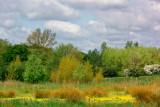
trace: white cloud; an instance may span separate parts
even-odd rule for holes
[[[129,2],[126,0],[60,0],[61,2],[72,5],[72,6],[81,8],[82,7],[89,8],[93,8],[97,9],[97,8],[101,9],[108,8],[114,6],[119,7],[124,6]]]
[[[79,13],[72,8],[64,4],[62,4],[57,0],[16,0],[16,2],[12,0],[4,0],[6,1],[1,0],[0,3],[0,9],[7,12],[16,12],[14,11],[21,13],[19,14],[25,18],[30,19],[45,19],[43,20],[50,19],[56,19],[67,20],[74,19],[79,17]]]
[[[70,22],[59,21],[51,20],[53,21],[49,21],[45,23],[44,27],[49,29],[53,29],[55,31],[59,31],[71,33],[75,34],[79,33],[79,32],[81,29],[79,25],[75,24],[73,24]]]

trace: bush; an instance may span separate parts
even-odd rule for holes
[[[4,75],[8,74],[7,67],[9,66],[5,65],[4,67],[0,68],[0,80],[4,81],[6,78],[6,76]]]
[[[130,94],[134,97],[136,97],[136,100],[140,102],[150,103],[151,102],[156,102],[158,99],[157,93],[150,89],[150,87],[141,87],[139,88],[132,88],[130,92]]]
[[[106,69],[103,73],[104,77],[117,77],[118,75],[118,70],[115,68],[110,68]]]
[[[146,65],[144,68],[145,72],[147,75],[158,74],[160,73],[160,65],[156,64],[152,65]]]
[[[70,82],[68,81],[73,81],[73,73],[76,69],[78,66],[80,62],[77,60],[75,56],[68,55],[65,57],[63,57],[60,63],[58,74],[58,79],[61,83],[63,81]]]
[[[39,81],[43,81],[45,76],[45,70],[40,59],[39,60],[36,56],[32,55],[34,56],[31,56],[29,60],[28,60],[26,64],[26,68],[23,76],[25,81],[33,83],[38,83]]]
[[[96,83],[100,83],[100,82],[104,81],[104,79],[102,73],[102,69],[100,69],[98,73],[96,75],[94,79],[94,80]]]
[[[23,81],[24,81],[23,74],[25,70],[25,65],[20,65],[22,66],[18,66],[15,72],[16,72],[17,76],[16,80]]]
[[[124,73],[128,78],[128,76],[131,77],[139,77],[138,70],[135,68],[131,68],[133,69],[126,69],[125,68]]]

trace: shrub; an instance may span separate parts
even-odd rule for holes
[[[4,75],[8,74],[7,67],[9,66],[5,65],[7,66],[2,66],[4,67],[0,68],[0,80],[4,81],[6,78],[6,76]]]
[[[63,57],[60,63],[58,74],[58,79],[61,83],[63,81],[70,82],[68,81],[73,81],[73,73],[76,69],[80,62],[77,60],[75,56],[68,55],[65,57]]]
[[[103,73],[104,77],[117,77],[118,75],[118,70],[115,68],[110,68],[106,69]]]
[[[52,82],[56,82],[55,83],[59,82],[58,79],[58,72],[56,71],[52,71],[51,78]]]
[[[160,65],[156,64],[152,65],[146,65],[144,68],[145,71],[147,75],[158,74],[160,73]]]
[[[109,88],[107,87],[103,87],[97,86],[99,87],[92,87],[85,90],[85,94],[88,96],[106,96],[108,93]]]
[[[156,92],[151,89],[149,88],[151,87],[142,87],[138,88],[133,88],[130,90],[130,94],[134,97],[136,97],[136,100],[140,102],[144,102],[147,103],[152,102],[156,102],[157,101],[157,97],[158,97],[156,93]]]
[[[16,93],[15,91],[11,90],[7,91],[0,91],[0,97],[9,98],[15,97]]]
[[[39,60],[36,56],[32,55],[34,56],[31,56],[29,60],[28,60],[26,64],[26,68],[23,76],[25,81],[33,83],[38,83],[39,81],[43,81],[45,76],[45,70],[42,64],[40,58]]]
[[[102,82],[104,79],[102,73],[102,69],[100,69],[98,73],[96,75],[94,79],[95,82],[98,83]]]
[[[21,64],[23,65],[18,66],[15,72],[16,72],[17,76],[16,80],[24,81],[23,74],[25,70],[25,65]]]
[[[124,72],[124,76],[125,74],[128,78],[128,76],[131,77],[139,77],[138,70],[135,68],[131,68],[133,69],[125,69]]]
[[[86,75],[85,66],[83,64],[79,64],[75,71],[73,73],[73,79],[79,82],[85,81],[84,80],[84,79]]]

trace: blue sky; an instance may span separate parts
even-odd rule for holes
[[[101,43],[105,41],[108,46],[115,47],[123,48],[125,44],[129,39],[135,42],[139,42],[140,45],[160,48],[160,12],[160,0],[0,0],[0,38],[7,39],[14,44],[22,43],[26,42],[28,35],[37,28],[41,28],[42,32],[46,28],[51,30],[57,34],[56,39],[58,43],[71,43],[75,46],[81,51],[86,52],[91,49],[100,48]]]

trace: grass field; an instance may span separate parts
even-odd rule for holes
[[[110,78],[106,78],[104,82],[100,83],[93,83],[93,82],[85,84],[66,83],[60,84],[62,83],[55,83],[47,82],[36,84],[32,84],[16,81],[10,81],[0,82],[0,90],[6,92],[12,90],[15,92],[15,96],[12,96],[12,98],[1,97],[0,100],[0,106],[5,107],[58,107],[56,106],[65,107],[78,107],[82,106],[101,107],[105,107],[103,106],[110,107],[157,107],[159,102],[157,100],[155,101],[151,99],[155,97],[154,93],[151,93],[151,91],[146,89],[150,89],[157,94],[159,94],[160,90],[160,76],[149,76],[147,77],[140,77],[136,78],[124,77]],[[64,95],[69,96],[69,94],[66,95],[65,93],[71,93],[72,96],[72,92],[66,91],[71,89],[76,89],[82,92],[84,96],[82,100],[74,102],[73,100],[69,100],[66,98],[80,98],[75,95],[76,96],[66,97]],[[150,98],[149,100],[141,98],[142,99],[137,99],[137,96],[133,96],[132,93],[139,92],[136,90],[140,87],[146,87],[142,89],[142,93],[146,95],[140,96],[144,97],[146,96]],[[53,97],[40,98],[36,98],[36,91],[47,92],[51,92],[47,95],[54,93]],[[59,92],[57,96],[55,98],[55,92]],[[63,95],[60,95],[62,90],[63,91],[64,91]],[[56,91],[60,89],[63,89],[60,91]],[[160,98],[160,97],[156,97],[156,98]]]

